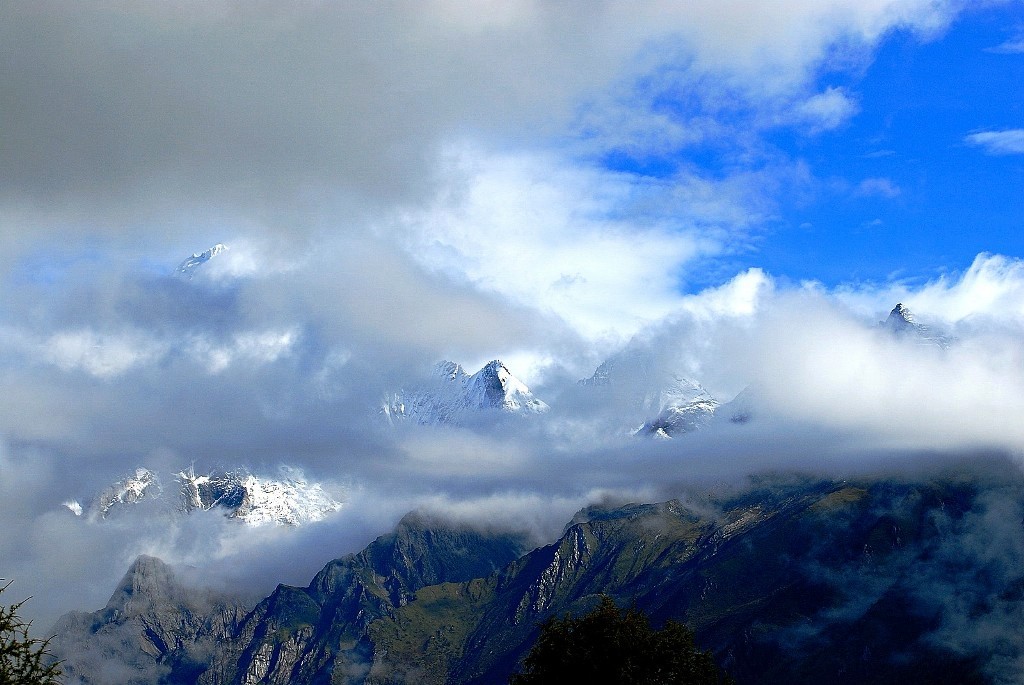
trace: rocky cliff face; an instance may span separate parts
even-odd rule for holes
[[[235,638],[224,645],[200,680],[203,684],[308,683],[354,683],[366,680],[376,648],[367,631],[372,622],[392,617],[397,609],[413,599],[417,591],[426,586],[463,581],[488,575],[519,557],[525,549],[521,536],[503,533],[493,534],[441,524],[416,514],[405,517],[392,534],[377,539],[361,553],[330,562],[306,588],[279,586],[272,595],[258,605],[240,626]]]
[[[483,683],[504,682],[535,639],[538,624],[549,615],[589,610],[604,593],[624,605],[635,604],[659,622],[672,618],[695,627],[700,644],[712,648],[740,682],[774,683],[828,680],[839,682],[982,682],[978,655],[945,645],[944,608],[933,587],[923,588],[919,578],[941,576],[944,588],[974,582],[950,577],[938,558],[948,556],[974,536],[970,520],[988,506],[971,484],[813,483],[774,484],[716,504],[712,515],[706,503],[699,512],[678,501],[583,512],[557,543],[534,551],[488,579],[421,589],[414,601],[369,628],[377,648],[368,682]],[[1024,578],[1024,572],[1006,574],[985,593],[1006,593]],[[1022,500],[1019,489],[1011,495],[1018,509]]]

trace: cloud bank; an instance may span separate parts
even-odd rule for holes
[[[584,397],[575,381],[592,373],[593,345],[557,326],[538,337],[536,317],[517,331],[501,318],[501,336],[459,341],[460,349],[479,353],[498,342],[546,350],[548,363],[537,367],[533,389],[553,410],[532,421],[473,424],[472,428],[391,427],[376,413],[384,393],[409,385],[448,347],[428,344],[412,333],[370,336],[363,318],[326,317],[315,295],[322,273],[303,269],[230,279],[201,272],[192,281],[141,274],[118,285],[119,298],[86,329],[25,310],[8,326],[0,356],[11,388],[2,401],[4,526],[3,555],[43,621],[71,608],[99,606],[130,559],[142,552],[202,569],[213,582],[263,593],[280,581],[303,583],[327,558],[355,550],[411,509],[422,505],[534,530],[538,540],[550,539],[578,507],[603,496],[645,499],[671,496],[688,485],[738,480],[751,472],[783,468],[839,475],[917,464],[921,454],[1022,453],[1024,438],[1018,419],[1024,409],[1024,313],[1016,296],[1024,286],[1024,264],[1017,259],[982,254],[965,272],[920,285],[829,291],[813,284],[786,285],[757,270],[740,274],[721,286],[679,298],[672,312],[640,330],[624,348],[652,358],[654,367],[698,379],[725,403],[749,385],[756,397],[755,420],[741,426],[724,421],[662,445],[618,431],[623,417],[641,415],[625,399]],[[246,466],[264,474],[284,463],[299,467],[346,502],[342,510],[325,521],[295,529],[250,529],[213,511],[167,519],[140,507],[111,520],[86,522],[61,505],[72,497],[83,502],[139,465],[168,474],[194,463],[199,468]],[[958,336],[949,349],[894,336],[877,326],[897,294],[926,321]],[[76,308],[55,295],[47,299],[55,310]],[[59,289],[68,298],[90,296]]]

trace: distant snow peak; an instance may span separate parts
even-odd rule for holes
[[[97,498],[93,508],[96,515],[100,518],[106,518],[126,505],[134,505],[146,499],[153,499],[159,497],[163,490],[159,478],[154,472],[144,468],[137,468],[134,473],[123,478],[104,490]]]
[[[897,303],[895,307],[891,310],[886,320],[880,323],[880,326],[898,338],[910,337],[920,343],[936,345],[944,349],[949,347],[954,340],[947,336],[937,333],[930,327],[920,323],[907,307],[902,303]]]
[[[329,514],[341,508],[342,504],[331,497],[319,483],[310,483],[299,469],[282,465],[279,478],[259,477],[242,468],[227,472],[216,471],[209,474],[196,474],[193,468],[178,473],[182,506],[187,511],[221,508],[227,511],[229,517],[239,519],[253,526],[275,523],[295,526],[324,519]]]
[[[279,479],[263,479],[248,473],[242,484],[246,492],[245,499],[235,512],[235,516],[254,526],[272,523],[296,526],[304,523],[322,520],[343,506],[327,493],[319,483],[310,483],[300,470],[282,466]]]
[[[667,439],[702,428],[709,423],[719,405],[718,401],[695,380],[666,370],[644,350],[621,351],[601,364],[591,377],[580,380],[577,384],[592,393],[596,393],[643,420],[639,426],[627,431],[635,435]]]
[[[342,503],[334,499],[321,484],[307,480],[301,470],[282,465],[278,478],[258,476],[245,469],[196,473],[194,466],[174,474],[178,487],[175,493],[166,497],[156,473],[143,468],[106,489],[95,499],[88,509],[90,518],[103,519],[143,500],[160,502],[158,509],[163,515],[186,514],[199,510],[219,510],[230,518],[238,519],[251,526],[274,524],[294,526],[321,520],[342,507]],[[78,516],[84,510],[75,499],[63,504]]]
[[[549,409],[548,405],[534,396],[526,385],[517,379],[500,360],[493,360],[471,376],[459,365],[450,361],[441,361],[433,367],[432,378],[423,386],[410,391],[403,391],[391,394],[382,403],[380,411],[391,422],[410,420],[420,425],[462,425],[475,417],[495,413],[523,416],[543,413]]]
[[[923,327],[916,319],[909,309],[901,303],[897,303],[892,310],[884,323],[887,328],[896,332],[908,330],[915,330],[920,331]]]
[[[241,506],[247,493],[240,482],[245,472],[225,472],[215,471],[208,474],[196,474],[194,467],[178,472],[175,476],[179,484],[180,507],[185,512],[222,508],[233,512]]]
[[[433,369],[433,375],[438,378],[450,381],[454,381],[462,376],[467,375],[461,366],[454,362],[445,360],[437,363]]]
[[[469,378],[470,395],[478,400],[480,409],[499,409],[514,413],[541,413],[549,408],[547,404],[535,398],[527,386],[517,379],[500,360],[493,360],[487,364],[478,372]]]
[[[634,433],[638,435],[648,435],[658,438],[667,439],[703,428],[710,423],[720,403],[697,382],[688,378],[674,376],[671,383],[660,392],[658,403],[660,409],[657,415],[643,424]]]
[[[206,251],[199,253],[195,253],[190,257],[185,259],[178,267],[175,272],[176,275],[191,280],[194,276],[198,268],[214,257],[228,250],[227,246],[221,243],[218,243]]]

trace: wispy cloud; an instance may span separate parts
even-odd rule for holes
[[[902,192],[901,188],[888,178],[880,177],[863,179],[857,186],[855,193],[860,196],[864,196],[868,197],[873,196],[887,198],[894,198],[900,196]]]
[[[830,87],[824,91],[808,98],[797,105],[794,111],[796,119],[807,124],[812,132],[818,132],[830,130],[838,127],[845,123],[859,111],[859,105],[844,88]]]
[[[1024,129],[1006,129],[1000,130],[981,131],[967,135],[964,140],[969,144],[980,147],[988,154],[999,155],[1024,154]]]
[[[1024,53],[1024,37],[1016,37],[994,47],[985,48],[987,52],[1002,54],[1019,54]]]

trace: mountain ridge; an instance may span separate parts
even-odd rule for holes
[[[939,589],[959,588],[977,598],[979,615],[993,621],[1024,608],[1024,596],[1012,589],[1024,583],[1024,570],[1006,566],[978,544],[978,522],[990,512],[1024,507],[1024,483],[1018,474],[1002,481],[961,473],[918,482],[889,479],[851,481],[771,476],[753,480],[748,488],[700,499],[588,507],[575,516],[555,542],[529,550],[520,535],[481,530],[411,514],[361,552],[330,561],[305,588],[282,586],[231,625],[205,663],[190,662],[190,675],[175,671],[174,650],[159,651],[157,659],[182,681],[210,685],[273,683],[503,683],[534,639],[538,624],[548,616],[589,610],[602,594],[648,613],[656,625],[670,618],[692,625],[702,647],[710,648],[740,683],[788,683],[830,679],[840,683],[925,681],[939,683],[987,682],[1000,662],[989,660],[982,646],[969,651],[944,637],[956,608]],[[67,621],[64,630],[125,631],[137,636],[125,644],[138,651],[146,634],[136,615],[108,611],[122,604],[113,600],[89,621]],[[186,625],[179,636],[163,635],[164,644],[180,644],[179,654],[196,654]],[[155,562],[140,562],[142,580],[160,576],[143,572]],[[988,573],[985,586],[978,587],[977,571]],[[131,586],[144,593],[150,585],[141,581]],[[1017,631],[1011,620],[1002,629]],[[155,606],[165,606],[158,591]]]

